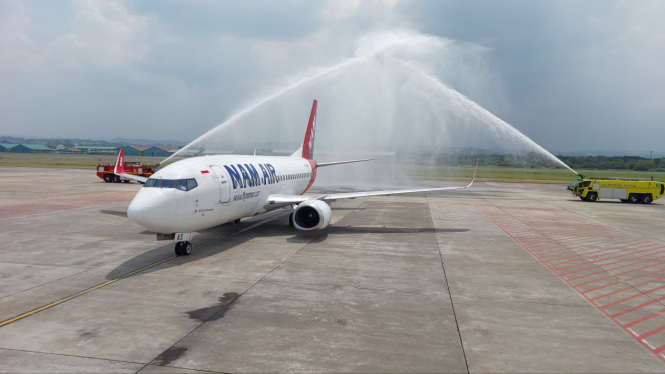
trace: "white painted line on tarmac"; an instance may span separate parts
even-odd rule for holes
[[[654,347],[644,339],[641,339],[641,341],[647,345],[649,347],[654,350],[657,348]]]

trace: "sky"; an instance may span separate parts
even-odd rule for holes
[[[191,1],[155,0],[132,1],[62,0],[36,1],[0,0],[0,135],[101,139],[140,138],[189,142],[256,102],[306,75],[357,57],[367,45],[399,35],[433,37],[436,53],[416,52],[401,60],[418,65],[442,83],[464,95],[549,150],[562,152],[598,150],[665,152],[665,116],[665,1],[428,1],[371,0]],[[308,98],[302,108],[294,109],[294,100],[276,101],[270,108],[288,119],[306,114],[312,101]],[[326,82],[330,92],[344,92],[373,83],[352,78]],[[330,99],[327,110],[344,111],[345,101]],[[414,110],[427,111],[429,107],[409,105]]]

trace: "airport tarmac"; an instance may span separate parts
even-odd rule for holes
[[[477,183],[468,191],[354,199],[333,203],[333,226],[319,232],[303,233],[288,226],[288,214],[285,210],[200,232],[193,240],[195,250],[189,257],[174,257],[173,243],[155,241],[155,235],[126,219],[126,207],[141,185],[104,183],[88,170],[5,168],[0,168],[0,325],[0,372],[139,372],[143,373],[262,372],[665,372],[665,200],[648,205],[623,204],[617,201],[581,202],[559,185],[491,183]]]

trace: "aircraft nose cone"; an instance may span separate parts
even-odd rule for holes
[[[142,188],[129,205],[127,212],[128,218],[140,225],[151,230],[156,231],[160,226],[164,218],[165,208],[165,201],[164,197],[161,193],[161,189]]]

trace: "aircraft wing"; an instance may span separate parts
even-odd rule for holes
[[[340,199],[364,197],[410,193],[431,192],[450,190],[456,190],[470,188],[474,181],[477,169],[478,161],[477,161],[472,178],[469,184],[464,186],[454,187],[426,188],[414,189],[385,190],[342,193],[335,193],[315,195],[306,196],[302,195],[286,195],[278,194],[268,196],[266,207],[275,208],[282,206],[301,203],[308,200],[323,200],[327,202],[331,202]]]

